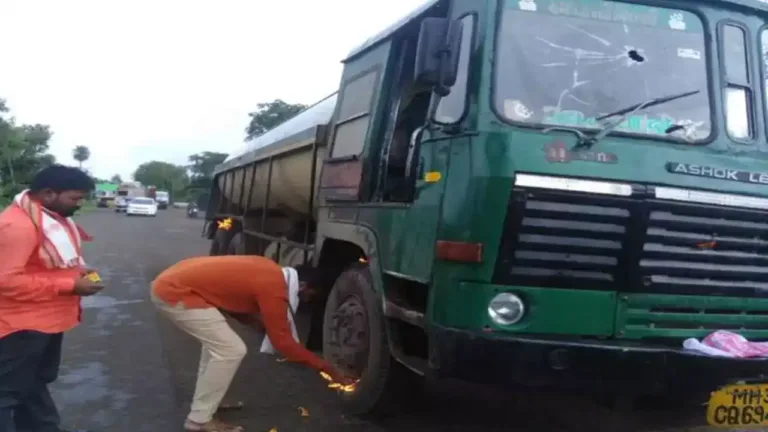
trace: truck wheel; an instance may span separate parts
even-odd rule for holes
[[[218,229],[215,234],[212,241],[210,250],[209,255],[214,256],[226,255],[227,248],[229,243],[229,233],[226,231]]]
[[[242,242],[243,238],[243,233],[236,233],[231,239],[228,245],[225,255],[245,255],[245,250],[244,246]]]
[[[323,354],[326,359],[339,368],[360,378],[353,393],[340,393],[340,398],[347,411],[354,415],[377,416],[388,413],[405,387],[406,370],[391,356],[384,318],[378,297],[373,288],[372,277],[368,268],[357,264],[343,272],[336,281],[329,296],[324,314],[323,337]]]

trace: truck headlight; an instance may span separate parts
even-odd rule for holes
[[[517,296],[511,293],[500,293],[492,299],[488,306],[488,313],[493,322],[500,325],[510,325],[519,322],[523,317],[525,313],[525,306],[522,300]]]

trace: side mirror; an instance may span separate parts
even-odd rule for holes
[[[421,24],[416,56],[415,75],[416,81],[434,87],[436,93],[441,96],[447,96],[457,79],[462,35],[462,21],[454,21],[444,18],[425,18]]]

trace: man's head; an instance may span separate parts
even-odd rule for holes
[[[299,280],[299,294],[301,301],[309,301],[316,292],[316,288],[318,277],[318,271],[310,264],[304,264],[299,266],[295,267]]]
[[[60,165],[52,165],[37,173],[30,186],[30,194],[39,201],[47,209],[64,217],[70,217],[79,209],[83,200],[87,198],[90,192],[95,188],[95,184],[88,174],[77,168]]]

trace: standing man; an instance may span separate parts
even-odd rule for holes
[[[187,259],[178,263],[161,273],[152,284],[152,298],[159,311],[181,329],[198,339],[203,344],[196,386],[190,413],[183,426],[187,432],[239,432],[243,428],[218,422],[214,417],[247,350],[243,341],[227,323],[222,312],[259,329],[263,327],[269,340],[264,346],[271,345],[290,361],[297,362],[327,373],[339,382],[348,383],[347,379],[328,363],[303,347],[297,340],[293,320],[289,319],[300,294],[309,294],[308,281],[312,267],[304,266],[297,269],[282,268],[270,259],[259,256],[213,256]]]
[[[61,432],[58,412],[47,385],[57,379],[60,361],[63,333],[75,327],[80,321],[80,298],[98,293],[103,287],[84,278],[85,266],[81,250],[82,241],[88,237],[74,222],[71,217],[94,188],[94,183],[88,175],[79,169],[56,165],[41,170],[33,180],[29,189],[16,196],[12,204],[0,213],[0,432]]]

